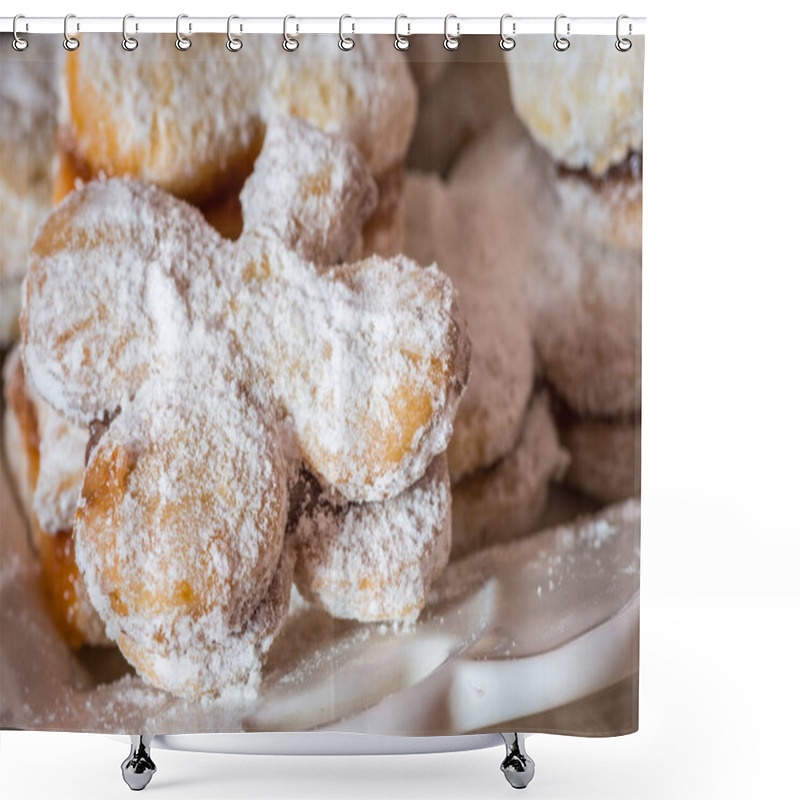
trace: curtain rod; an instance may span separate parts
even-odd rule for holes
[[[409,36],[420,34],[445,34],[445,27],[453,35],[500,34],[501,17],[460,17],[450,14],[446,24],[444,17],[358,17],[346,15],[341,19],[337,17],[237,17],[231,27],[237,35],[258,34],[283,34],[287,24],[289,34],[381,34]],[[559,14],[559,32],[563,35],[616,35],[618,18],[571,17]],[[554,17],[513,17],[505,14],[502,31],[509,36],[536,34],[554,34]],[[122,33],[123,17],[87,17],[68,15],[68,34],[111,32]],[[18,34],[65,34],[65,17],[30,17],[18,16],[16,30]],[[181,14],[180,29],[184,35],[200,33],[227,33],[229,17],[200,17]],[[176,33],[176,17],[143,17],[129,16],[126,25],[127,33]],[[645,17],[624,18],[623,35],[643,35],[645,31]],[[13,32],[14,17],[4,15],[0,20],[0,32]]]

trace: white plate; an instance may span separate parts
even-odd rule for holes
[[[3,475],[0,589],[0,726],[10,728],[160,734],[251,732],[338,731],[395,736],[449,736],[483,730],[505,730],[505,723],[561,706],[615,684],[635,672],[638,662],[639,506],[634,501],[618,508],[611,523],[587,525],[579,531],[555,528],[451,563],[435,585],[427,607],[414,628],[398,628],[338,621],[296,599],[288,623],[272,650],[260,697],[255,702],[231,695],[215,700],[187,701],[150,688],[130,671],[115,650],[73,653],[62,642],[48,617],[38,582],[38,566],[27,545],[23,524]],[[199,738],[161,739],[161,744],[190,749],[209,749]],[[249,745],[235,744],[236,751],[268,748],[267,740],[253,739]],[[394,747],[416,747],[412,740]]]

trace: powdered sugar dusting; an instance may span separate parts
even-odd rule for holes
[[[154,188],[123,180],[96,181],[73,193],[47,218],[31,250],[21,323],[27,375],[42,398],[76,423],[85,426],[128,401],[146,378],[170,364],[170,357],[189,337],[190,309],[201,297],[212,299],[218,286],[209,283],[209,256],[221,240],[197,211]]]
[[[186,696],[216,691],[233,684],[254,688],[264,654],[283,619],[294,552],[283,548],[287,483],[281,448],[288,445],[293,475],[301,462],[341,497],[340,552],[350,550],[395,586],[381,611],[357,609],[356,614],[410,619],[420,610],[431,581],[446,563],[450,536],[450,502],[445,459],[438,458],[425,479],[413,486],[448,443],[455,411],[465,385],[469,347],[450,281],[434,266],[424,269],[406,258],[372,259],[323,271],[294,253],[262,218],[236,242],[223,241],[192,208],[157,189],[125,180],[96,181],[72,193],[48,220],[33,246],[22,325],[28,376],[46,401],[79,423],[112,420],[89,456],[75,522],[76,556],[92,602],[127,659],[152,684]],[[347,165],[330,186],[355,228],[369,210],[372,186],[356,155],[344,149]],[[321,226],[309,232],[321,258],[336,259],[353,233]],[[384,530],[386,562],[366,533]],[[345,503],[393,497],[386,507]],[[334,214],[330,202],[317,209],[322,216]],[[339,607],[356,606],[344,596]],[[280,434],[273,413],[281,414]]]
[[[280,37],[254,36],[242,52],[231,55],[224,48],[225,36],[208,34],[192,49],[177,53],[172,36],[150,36],[133,54],[120,51],[118,35],[98,34],[84,39],[80,49],[71,55],[66,72],[73,140],[94,171],[119,176],[128,174],[157,183],[177,195],[197,200],[213,196],[230,181],[230,175],[249,169],[274,114],[289,114],[305,119],[326,132],[340,135],[354,142],[367,161],[373,175],[378,176],[404,159],[416,115],[416,90],[403,55],[394,51],[382,37],[361,36],[354,52],[342,53],[331,36],[307,39],[299,52],[289,56],[282,50]]]
[[[499,660],[498,669],[514,667],[508,660],[552,651],[617,615],[627,603],[634,603],[638,584],[638,502],[604,509],[599,516],[616,531],[598,548],[580,539],[580,528],[593,520],[585,520],[482,552],[448,567],[432,588],[425,610],[414,626],[364,625],[332,619],[325,612],[300,604],[269,651],[269,664],[258,696],[238,685],[214,695],[186,699],[149,687],[138,677],[126,674],[111,651],[95,652],[90,657],[76,658],[57,635],[43,606],[33,557],[28,548],[18,519],[0,530],[5,565],[13,554],[17,568],[11,576],[0,570],[3,593],[0,658],[5,681],[19,681],[20,691],[7,694],[0,709],[0,724],[7,727],[125,733],[135,730],[157,730],[163,733],[306,730],[327,726],[339,730],[360,730],[383,709],[381,729],[406,734],[426,730],[459,734],[475,728],[447,712],[465,709],[453,697],[451,680],[426,680],[435,670],[440,676],[474,665],[485,667],[497,681],[490,660]],[[480,724],[499,726],[500,716],[488,716]],[[7,482],[2,479],[3,502],[9,499]]]
[[[274,238],[245,233],[237,243],[225,242],[190,207],[156,189],[127,181],[93,182],[71,196],[49,218],[34,246],[27,283],[23,327],[27,372],[35,387],[52,406],[82,425],[128,403],[144,380],[172,370],[193,353],[228,364],[232,353],[250,360],[246,384],[272,392],[293,422],[303,454],[314,470],[352,500],[372,500],[392,496],[421,477],[433,456],[445,449],[466,379],[469,345],[450,281],[435,267],[424,269],[400,255],[391,260],[370,259],[321,274]]]
[[[87,430],[73,425],[38,398],[36,405],[39,427],[39,469],[33,499],[33,509],[42,532],[52,534],[72,530],[83,474],[85,455],[89,435]]]
[[[642,251],[642,193],[641,154],[632,154],[624,166],[628,167],[622,175],[608,174],[601,179],[588,179],[584,174],[565,171],[559,173],[554,185],[557,192],[565,224],[581,236],[587,237],[601,245],[629,252]]]
[[[432,462],[423,479],[392,499],[380,503],[344,504],[329,492],[323,492],[308,478],[297,485],[301,497],[295,496],[291,532],[298,540],[297,584],[304,595],[336,617],[366,621],[410,621],[416,618],[425,603],[430,585],[447,563],[451,538],[451,506],[446,458],[440,455]]]
[[[276,242],[266,259],[258,249],[246,262],[244,280],[269,270],[269,278],[250,280],[250,291],[237,296],[236,316],[230,318],[255,365],[275,365],[270,375],[275,394],[293,423],[301,451],[311,468],[351,500],[364,501],[392,497],[422,476],[433,456],[445,449],[452,430],[452,421],[466,381],[469,347],[450,281],[435,267],[423,269],[401,255],[390,260],[376,258],[335,268],[318,276],[316,269]]]
[[[261,654],[256,638],[241,635],[253,619],[263,619],[262,640],[280,622],[259,609],[269,595],[282,551],[286,511],[286,478],[275,429],[235,390],[220,394],[212,387],[201,393],[192,378],[171,384],[164,381],[146,383],[126,412],[114,420],[89,459],[76,520],[76,558],[84,574],[90,598],[125,655],[154,684],[185,695],[213,691],[232,683],[248,683],[260,668]]]
[[[377,205],[377,190],[366,164],[353,145],[343,139],[328,136],[298,119],[275,115],[271,120],[265,140],[253,172],[244,186],[241,197],[245,230],[255,233],[269,231],[305,259],[324,265],[342,261],[352,250],[363,225]]]
[[[612,165],[624,160],[631,151],[642,151],[643,76],[644,44],[622,53],[609,46],[606,36],[586,36],[574,41],[569,51],[554,52],[551,37],[533,36],[519,40],[516,50],[506,56],[513,102],[517,112],[535,140],[545,147],[555,159],[574,169],[588,168],[596,175],[602,174]]]
[[[65,137],[76,150],[79,158],[90,166],[92,173],[118,177],[129,175],[155,183],[174,194],[199,202],[213,197],[243,170],[249,170],[265,130],[258,103],[264,82],[263,67],[255,62],[250,70],[225,49],[225,36],[206,34],[202,43],[182,53],[176,50],[173,37],[161,35],[142,38],[136,52],[126,52],[120,49],[118,35],[100,33],[82,38],[81,47],[65,61],[65,117],[70,123]],[[257,47],[258,40],[266,37],[254,37],[248,50]]]
[[[434,605],[468,590],[469,584],[481,583],[490,575],[498,575],[509,570],[519,571],[511,581],[508,575],[496,587],[505,595],[498,599],[501,608],[527,608],[518,598],[534,593],[546,604],[548,593],[557,598],[562,586],[580,579],[585,585],[585,596],[575,599],[574,610],[591,614],[594,607],[601,607],[603,596],[613,594],[617,589],[616,583],[627,583],[638,589],[639,545],[640,505],[638,500],[631,499],[605,508],[595,514],[583,517],[518,541],[485,549],[451,565],[434,588],[430,601]],[[564,608],[556,603],[549,608],[553,627],[563,627]],[[520,632],[531,639],[537,636],[536,626],[528,626]],[[548,622],[543,615],[542,626]]]
[[[304,47],[287,59],[281,50],[278,37],[261,37],[267,61],[266,90],[262,96],[262,113],[268,120],[275,110],[301,117],[326,132],[343,136],[353,142],[365,158],[373,175],[378,178],[404,159],[413,131],[417,108],[417,91],[405,58],[391,47],[391,38],[371,35],[359,35],[357,47],[342,53],[335,37],[317,36],[304,40]]]

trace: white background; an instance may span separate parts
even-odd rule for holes
[[[103,0],[21,0],[3,13],[112,15],[238,14],[267,15],[473,15],[647,15],[645,174],[642,622],[640,733],[619,739],[594,741],[540,735],[528,740],[538,773],[527,794],[539,798],[794,798],[800,796],[798,772],[800,595],[795,578],[800,564],[798,378],[800,266],[797,249],[799,170],[795,47],[800,20],[796,4],[697,4],[680,1],[613,5],[608,2],[467,2],[347,0],[347,7],[300,0],[280,4],[237,0],[235,7],[216,0],[131,0],[129,7]],[[292,758],[155,753],[159,771],[146,793],[154,798],[345,798],[509,797],[511,793],[499,771],[500,749],[474,753],[410,757]],[[129,797],[118,770],[127,747],[100,736],[3,732],[0,736],[2,797]]]

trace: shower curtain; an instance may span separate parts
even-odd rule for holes
[[[422,736],[513,730],[612,736],[637,729],[640,487],[643,36],[625,51],[609,36],[577,36],[562,50],[550,36],[526,36],[501,49],[496,36],[463,36],[454,50],[434,36],[411,36],[406,50],[390,36],[356,35],[349,49],[330,36],[247,36],[239,48],[218,34],[197,34],[181,49],[173,36],[149,34],[122,48],[119,34],[86,33],[70,51],[57,36],[33,35],[24,53],[0,39],[0,191],[3,399],[0,606],[0,727],[42,730],[178,733],[323,730]]]

